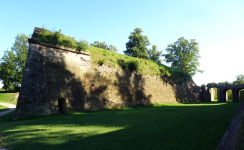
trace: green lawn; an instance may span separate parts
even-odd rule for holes
[[[15,101],[14,102],[16,95],[19,93],[17,92],[7,92],[2,89],[0,89],[0,102],[2,102],[14,104],[16,105],[17,104],[17,100]]]
[[[7,107],[0,105],[0,112],[8,110],[8,107]]]
[[[0,146],[6,146],[9,150],[19,149],[33,149],[37,150],[50,149],[80,149],[141,149],[165,149],[176,150],[183,149],[187,150],[192,149],[216,149],[238,108],[241,102],[227,102],[223,103],[213,102],[198,102],[200,103],[176,104],[159,104],[149,107],[124,108],[119,110],[103,110],[95,112],[82,112],[63,115],[54,115],[42,117],[35,117],[23,120],[12,121],[13,113],[0,117],[0,132],[3,137],[0,141]]]

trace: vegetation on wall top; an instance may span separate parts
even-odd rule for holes
[[[78,52],[83,51],[87,49],[88,48],[88,44],[87,46],[86,42],[80,41],[81,42],[76,41],[73,37],[66,36],[62,34],[61,33],[61,29],[58,31],[53,32],[46,29],[42,28],[39,33],[37,40],[45,42],[62,46],[66,47],[75,48]]]
[[[158,64],[151,60],[147,60],[139,58],[129,56],[120,54],[103,49],[95,47],[90,47],[86,50],[91,53],[90,54],[92,61],[94,64],[98,64],[99,66],[104,65],[108,66],[109,67],[114,67],[118,69],[119,70],[129,71],[133,71],[134,73],[142,75],[149,74],[153,76],[156,75],[160,76],[163,78],[167,78],[167,81],[172,83],[179,84],[185,82],[183,81],[188,81],[192,80],[191,75],[184,71],[176,68],[172,68],[161,64]]]
[[[65,46],[65,47],[76,48],[79,50],[85,50],[89,52],[93,63],[100,65],[98,66],[105,65],[110,67],[114,67],[120,70],[128,71],[132,71],[138,74],[144,75],[147,74],[154,75],[158,75],[164,78],[167,78],[168,82],[179,84],[183,82],[192,80],[191,75],[185,71],[177,68],[173,68],[160,64],[162,63],[157,63],[153,60],[146,60],[145,57],[138,58],[136,57],[132,57],[126,53],[128,55],[124,55],[113,52],[114,50],[109,51],[106,47],[102,48],[97,48],[96,44],[101,44],[101,42],[94,43],[95,45],[88,46],[86,41],[77,42],[74,38],[61,34],[61,30],[53,32],[46,29],[42,28],[37,39],[44,42]],[[143,31],[139,28],[136,28],[134,32],[133,37],[140,41],[143,36],[143,40],[148,40],[147,37],[140,35],[138,38],[138,35]],[[127,42],[127,52],[129,53],[128,47],[133,49],[133,43]],[[142,47],[144,47],[143,52],[147,54],[145,45],[138,44]],[[154,48],[156,51],[156,46]]]
[[[87,42],[83,41],[78,43],[74,38],[61,34],[61,30],[53,32],[42,28],[39,35],[37,39],[44,42],[65,46],[66,47],[75,48],[78,50],[85,50],[89,52],[93,63],[97,64],[100,66],[105,65],[109,67],[114,67],[120,70],[131,72],[142,75],[149,74],[153,76],[156,75],[160,76],[168,82],[178,84],[183,82],[192,80],[191,75],[184,71],[176,68],[172,68],[155,62],[152,60],[148,60],[140,58],[119,54],[115,52],[95,47],[89,46],[88,47]],[[16,41],[12,49],[15,53],[9,51],[5,51],[5,55],[2,59],[1,68],[0,70],[1,74],[0,80],[4,83],[4,87],[9,90],[14,90],[15,87],[20,84],[23,76],[23,71],[28,49],[28,37],[25,35],[16,36]],[[16,50],[15,45],[19,45],[21,43],[25,44],[19,48],[23,51]],[[9,64],[7,69],[4,70],[3,64]],[[16,72],[10,72],[10,75],[8,69]],[[14,53],[18,56],[13,56]],[[13,77],[13,81],[10,77],[9,76]],[[6,62],[4,61],[6,55]],[[6,77],[6,82],[4,81]]]
[[[105,41],[103,42],[95,41],[95,42],[90,44],[90,46],[101,48],[105,49],[109,51],[111,51],[118,52],[118,51],[117,47],[111,44],[108,46]]]
[[[199,70],[198,67],[200,64],[198,61],[199,58],[201,58],[199,54],[199,52],[198,43],[193,39],[189,41],[183,37],[182,37],[172,44],[168,45],[167,49],[166,47],[166,52],[168,52],[168,54],[163,54],[164,58],[165,56],[165,61],[169,63],[169,62],[172,63],[171,66],[172,67],[181,69],[187,72],[193,76],[198,72],[203,73],[203,70]]]
[[[234,85],[239,85],[244,84],[244,75],[239,75],[236,77],[236,81],[232,82],[225,81],[225,82],[216,83],[214,82],[206,84],[208,85],[203,84],[200,86],[206,86],[210,88],[214,88],[219,86]]]
[[[158,64],[161,64],[162,59],[161,61],[160,57],[164,56],[165,57],[164,61],[168,62],[166,63],[171,63],[171,67],[176,68],[183,70],[192,76],[193,76],[198,72],[203,73],[203,70],[199,70],[198,67],[201,65],[198,61],[199,57],[200,59],[198,44],[194,39],[190,40],[190,42],[182,37],[172,44],[169,44],[167,48],[166,49],[167,54],[163,54],[163,52],[159,50],[157,50],[157,46],[153,44],[152,49],[150,49],[146,48],[151,44],[147,36],[142,35],[143,30],[140,28],[135,28],[133,32],[131,32],[128,38],[129,40],[126,44],[126,49],[123,54],[130,56],[135,57],[152,60]]]
[[[163,52],[162,51],[158,51],[157,48],[157,46],[156,45],[152,45],[152,49],[147,49],[147,52],[150,59],[155,62],[159,64],[161,64],[161,59],[160,58]]]
[[[147,46],[151,45],[150,44],[150,42],[147,36],[143,36],[141,33],[143,32],[141,28],[135,28],[133,33],[132,31],[129,37],[128,38],[129,40],[126,44],[126,51],[125,49],[124,54],[129,56],[136,57],[140,58],[149,59],[148,55],[146,51],[147,50]]]

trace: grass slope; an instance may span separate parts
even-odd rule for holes
[[[84,112],[61,115],[56,115],[41,117],[35,117],[24,120],[12,121],[13,113],[0,117],[0,131],[3,137],[0,141],[0,146],[5,146],[11,150],[32,149],[92,149],[156,149],[184,150],[195,149],[216,149],[234,115],[240,104],[236,103],[198,102],[199,103],[175,104],[157,104],[150,107],[146,107],[124,108],[120,110],[103,110],[95,112]]]
[[[138,63],[138,67],[136,68],[135,73],[143,75],[148,74],[153,75],[151,76],[157,75],[168,78],[168,81],[176,83],[182,83],[183,81],[187,81],[192,80],[191,76],[187,73],[181,70],[176,68],[172,68],[164,65],[160,65],[150,60],[148,60],[132,57],[125,55],[120,54],[103,49],[89,46],[86,52],[90,52],[90,55],[93,62],[93,64],[105,65],[109,67],[114,67],[120,70],[130,71],[130,64],[137,63]]]
[[[17,105],[15,104],[17,104],[17,100],[15,101],[14,102],[16,95],[19,93],[17,92],[5,92],[4,90],[0,89],[0,102],[9,103]]]

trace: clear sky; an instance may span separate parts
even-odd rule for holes
[[[108,45],[111,44],[116,46],[121,54],[126,49],[125,44],[128,40],[129,34],[137,27],[141,28],[152,44],[157,45],[159,50],[165,51],[168,45],[175,42],[181,37],[189,40],[194,39],[199,43],[200,57],[199,61],[201,65],[198,69],[205,70],[205,72],[196,74],[193,79],[197,85],[206,84],[210,82],[221,82],[228,81],[233,82],[238,74],[244,74],[243,64],[244,58],[244,0],[148,0],[78,0],[61,1],[51,0],[32,1],[30,0],[0,0],[0,58],[5,50],[11,48],[18,33],[23,33],[27,35],[32,34],[35,27],[44,27],[51,30],[53,29],[57,30],[62,29],[62,33],[69,36],[75,37],[76,40],[84,39],[91,43],[95,41],[105,41]]]

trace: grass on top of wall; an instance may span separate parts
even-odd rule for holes
[[[207,102],[194,102],[196,103],[157,104],[146,107],[127,107],[120,109],[102,110],[94,112],[82,112],[69,114],[34,117],[22,120],[12,121],[13,113],[0,117],[0,133],[3,138],[0,139],[0,145],[12,150],[31,149],[40,150],[46,149],[50,150],[63,149],[88,149],[92,150],[99,149],[157,149],[184,150],[195,149],[208,150],[217,148],[236,111],[241,103],[229,103]]]
[[[82,41],[79,42],[74,39],[74,37],[66,36],[62,34],[61,35],[61,30],[52,32],[47,29],[41,28],[41,29],[37,38],[40,41],[46,42],[48,43],[60,45],[65,47],[74,48],[78,50],[79,52],[82,51],[86,50],[88,47],[88,45],[87,44],[82,42]]]
[[[158,64],[150,60],[148,60],[142,59],[120,54],[103,49],[89,46],[87,50],[85,51],[89,52],[92,60],[93,64],[96,64],[100,66],[105,65],[109,67],[114,67],[118,69],[118,70],[133,71],[138,74],[145,75],[145,74],[149,74],[153,76],[157,75],[170,79],[167,81],[173,80],[174,83],[181,83],[185,81],[189,81],[192,80],[191,76],[187,73],[182,70],[175,68],[169,67],[164,65]]]

